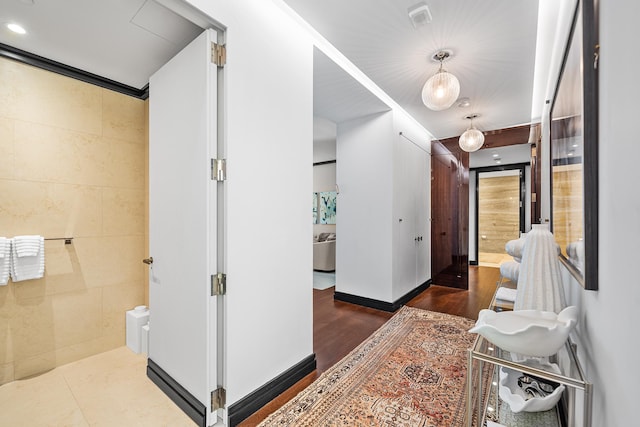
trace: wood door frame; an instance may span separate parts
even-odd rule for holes
[[[526,163],[521,163],[498,166],[483,167],[475,168],[470,168],[470,172],[475,172],[475,219],[475,263],[479,263],[479,239],[480,235],[479,230],[479,217],[480,213],[479,204],[479,173],[506,171],[511,170],[519,170],[519,184],[520,188],[519,195],[520,206],[519,213],[519,229],[521,233],[525,232],[526,192],[526,183],[525,170],[526,166],[531,166],[531,163],[524,162]]]

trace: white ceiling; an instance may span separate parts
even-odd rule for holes
[[[318,49],[314,49],[314,114],[337,123],[368,115],[390,110],[388,106],[353,78]]]
[[[143,88],[151,75],[200,33],[202,29],[152,0],[0,0],[2,4],[0,11],[0,43],[5,44],[90,73],[139,89]],[[29,31],[24,37],[8,31],[5,24],[11,22],[19,23]]]
[[[322,0],[283,0],[409,113],[438,138],[457,136],[465,130],[469,123],[463,117],[474,112],[481,116],[473,122],[480,130],[494,130],[530,122],[536,49],[538,0],[425,0],[433,18],[431,23],[415,29],[408,16],[408,9],[420,0]],[[466,108],[453,107],[446,111],[434,112],[422,105],[420,94],[424,82],[437,71],[438,64],[431,59],[434,53],[442,49],[453,50],[453,57],[445,62],[445,68],[460,79],[461,89],[460,97],[469,97],[472,105]]]
[[[538,0],[426,0],[434,20],[429,25],[414,28],[408,16],[408,8],[421,0],[283,0],[393,99],[436,137],[443,138],[460,135],[469,123],[463,117],[474,112],[481,116],[473,122],[481,130],[493,130],[530,122],[535,61]],[[164,7],[168,0],[1,0],[0,23],[16,21],[27,27],[29,33],[22,37],[12,34],[2,24],[0,42],[135,88],[143,88],[152,74],[200,32],[201,28]],[[317,49],[314,55],[314,106],[316,114],[338,123],[358,116],[389,110],[388,106],[358,83]],[[461,80],[461,97],[469,97],[472,105],[467,108],[454,107],[442,112],[429,111],[421,102],[420,94],[423,83],[437,70],[438,64],[430,58],[439,49],[450,49],[454,55],[444,66]]]

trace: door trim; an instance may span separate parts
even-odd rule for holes
[[[470,172],[475,172],[475,219],[475,265],[477,265],[479,261],[479,177],[479,173],[513,170],[520,170],[519,181],[520,190],[519,193],[520,200],[519,219],[519,229],[521,233],[525,232],[526,193],[526,186],[525,167],[532,164],[529,162],[520,163],[500,166],[474,168],[470,168]]]
[[[199,426],[206,427],[206,416],[207,408],[197,399],[154,362],[152,359],[147,359],[147,377],[155,384],[187,415]]]
[[[289,388],[316,369],[317,362],[315,353],[313,353],[278,376],[262,386],[243,398],[237,401],[228,408],[228,423],[229,427],[233,427],[237,425]]]
[[[432,279],[427,280],[395,301],[393,302],[387,302],[351,294],[340,292],[334,292],[334,300],[342,301],[367,307],[389,312],[394,312],[404,305],[431,285]]]

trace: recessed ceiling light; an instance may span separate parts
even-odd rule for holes
[[[462,97],[464,98],[459,98],[457,102],[458,102],[458,107],[463,108],[469,107],[470,105],[470,99],[467,97]]]
[[[499,154],[495,153],[492,155],[494,158],[498,158],[499,156]]]
[[[572,144],[572,146],[573,148],[577,148],[578,146],[578,144],[576,143],[574,144]]]
[[[24,34],[26,34],[26,30],[21,26],[19,24],[13,23],[9,23],[6,25],[8,29],[15,33],[23,35]]]
[[[497,159],[496,162],[497,164],[501,164],[501,160]]]

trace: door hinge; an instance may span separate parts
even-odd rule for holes
[[[211,276],[211,296],[217,296],[226,294],[226,274],[222,273],[218,273]]]
[[[211,48],[211,61],[219,67],[222,68],[226,63],[226,46],[214,43],[212,43]]]
[[[214,411],[219,409],[223,409],[226,404],[226,390],[220,386],[219,388],[211,392],[211,410]]]
[[[227,179],[226,174],[226,159],[211,159],[211,179],[218,181],[224,181]]]

